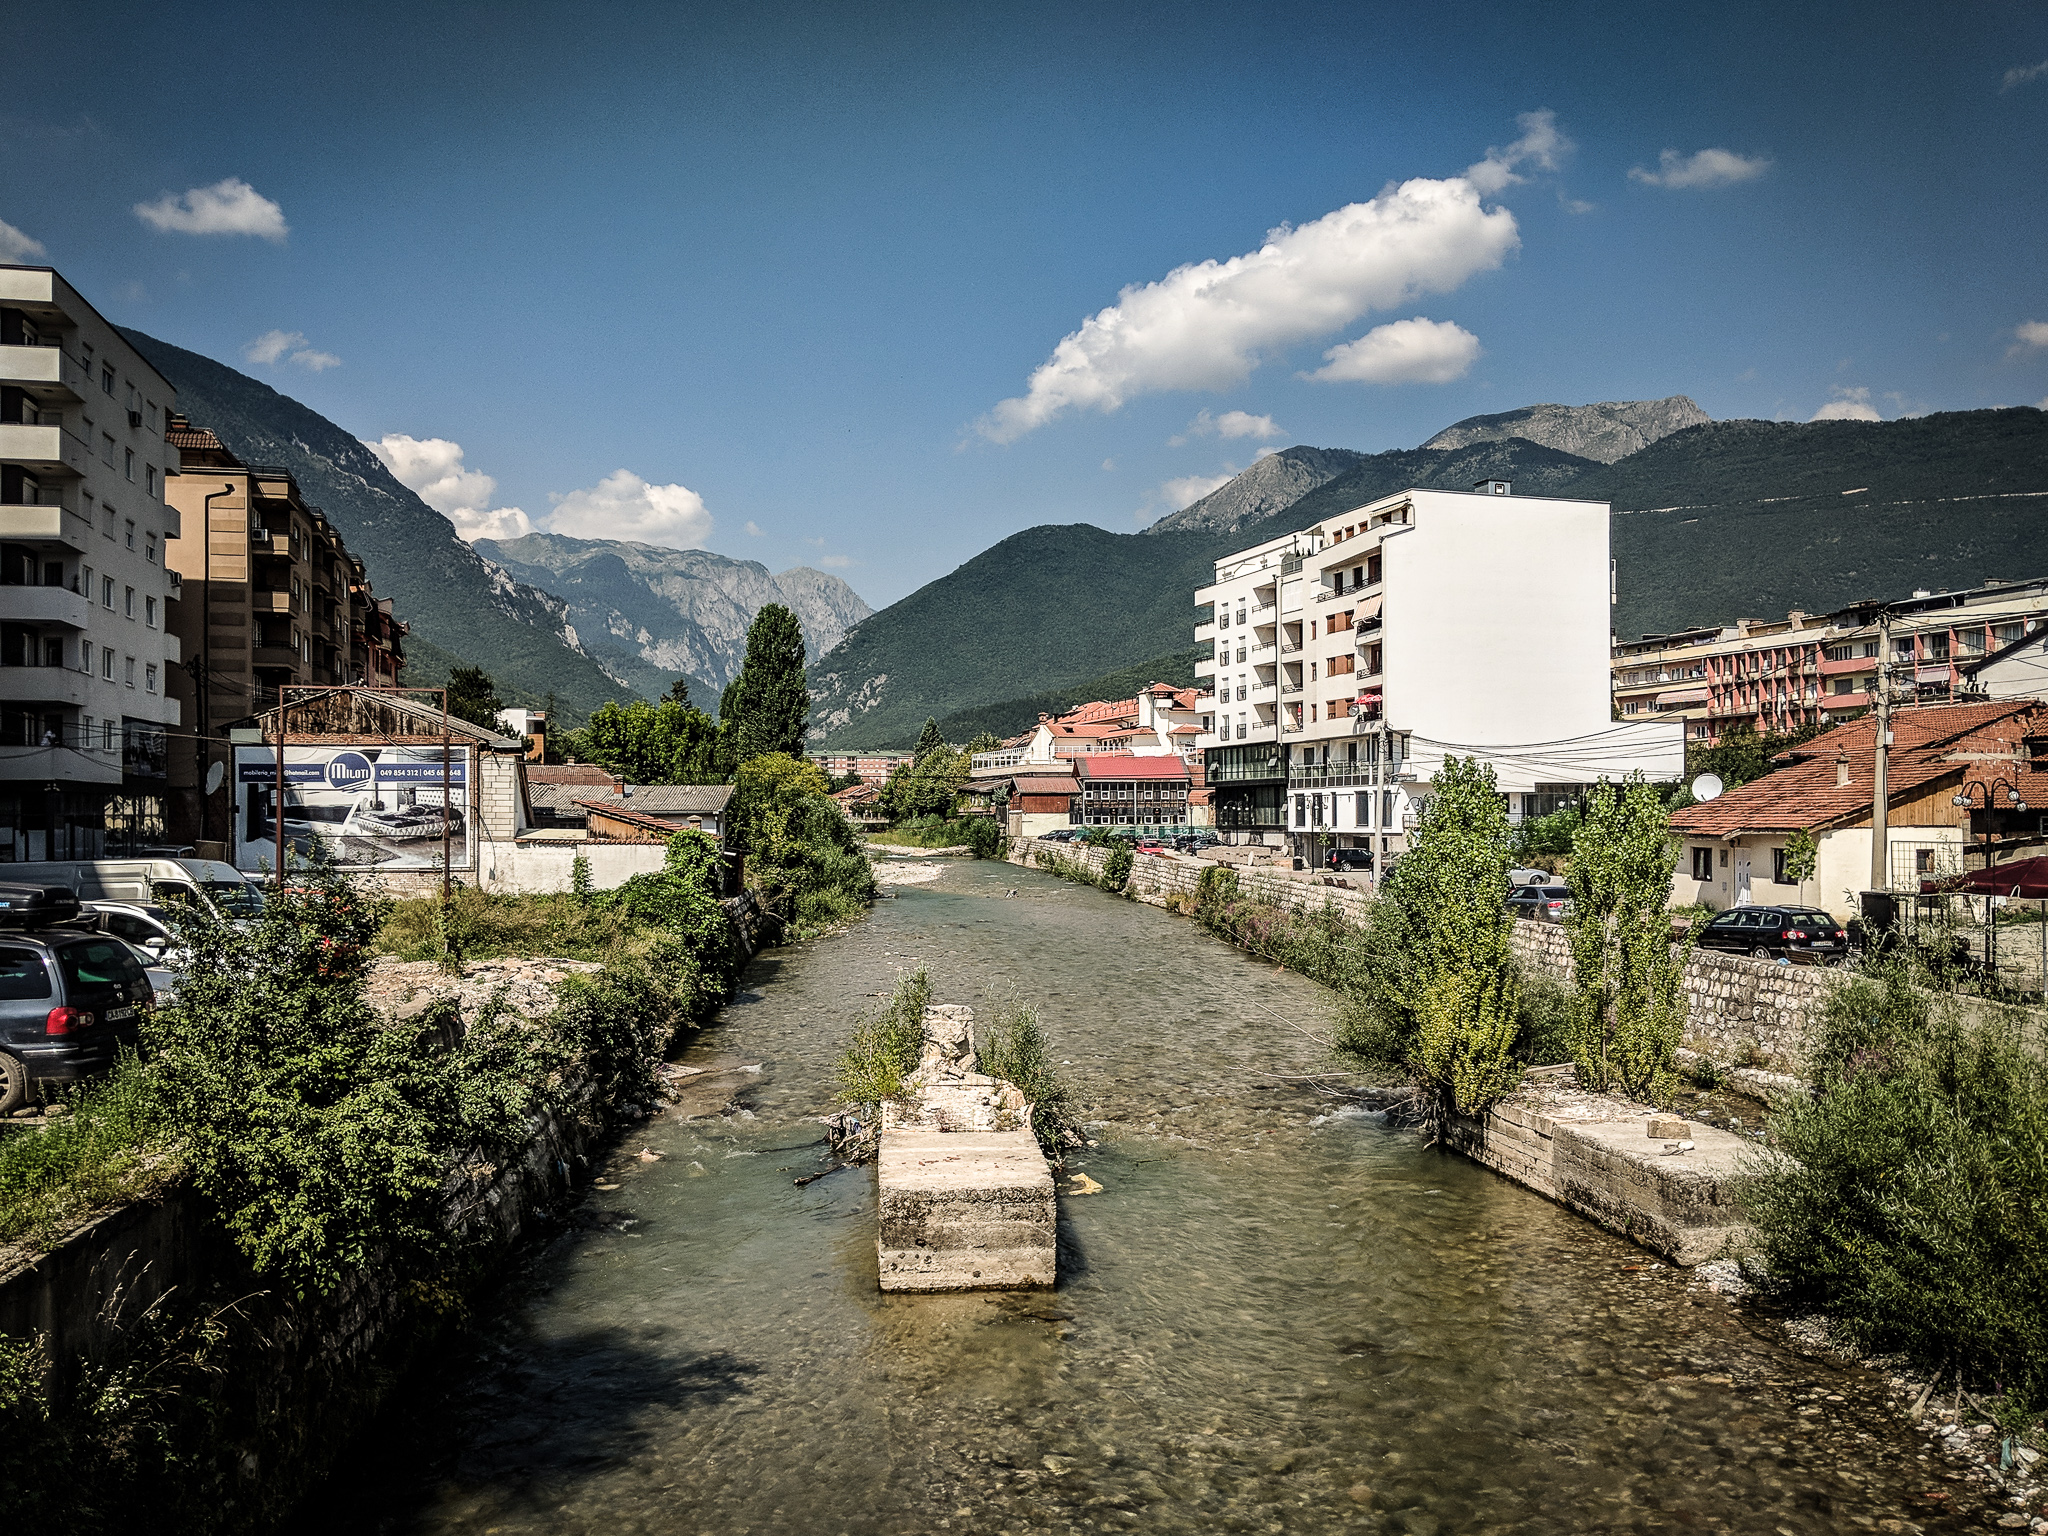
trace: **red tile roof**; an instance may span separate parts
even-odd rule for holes
[[[1066,775],[1026,776],[1014,778],[1014,792],[1019,795],[1070,795],[1075,791],[1077,780]]]
[[[1136,721],[1138,709],[1136,697],[1112,702],[1094,701],[1080,705],[1057,718],[1056,724],[1093,724],[1114,721]]]
[[[1189,767],[1177,756],[1118,757],[1076,758],[1082,778],[1094,780],[1163,779],[1185,779],[1190,776]]]
[[[1811,830],[1868,816],[1873,790],[1875,720],[1868,716],[1833,729],[1785,754],[1793,761],[1768,775],[1705,803],[1681,809],[1670,818],[1674,831],[1693,836],[1730,837],[1753,831]],[[1979,762],[1949,760],[1956,753],[2021,753],[2023,737],[2039,729],[2040,703],[2031,699],[1990,704],[1915,707],[1898,710],[1892,716],[1893,746],[1888,758],[1887,789],[1890,802],[1910,797],[1947,777],[1975,775]]]

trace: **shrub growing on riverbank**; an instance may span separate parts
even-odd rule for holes
[[[2014,1015],[1997,1013],[1969,1022],[1954,994],[1928,990],[1901,959],[1888,959],[1840,986],[1822,1011],[1810,1072],[1816,1092],[1779,1100],[1770,1126],[1775,1157],[1761,1164],[1745,1195],[1770,1278],[1803,1303],[1825,1310],[1867,1350],[1902,1350],[1929,1369],[1956,1369],[2038,1414],[2048,1404],[2048,1199],[2048,1069]]]
[[[747,854],[749,878],[771,905],[784,905],[800,930],[816,930],[853,919],[874,901],[877,889],[873,870],[844,814],[826,793],[827,779],[813,763],[779,753],[768,753],[743,763],[738,772],[732,822],[737,846]]]
[[[1003,839],[1002,826],[991,816],[930,816],[912,817],[896,823],[886,831],[869,835],[870,842],[887,846],[927,848],[973,847],[976,858],[998,858]]]

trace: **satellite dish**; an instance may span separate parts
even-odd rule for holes
[[[1720,777],[1712,773],[1702,773],[1691,782],[1690,790],[1696,802],[1710,801],[1722,794],[1725,787]]]
[[[210,796],[218,791],[225,777],[225,766],[222,762],[216,761],[210,765],[205,782],[205,794]]]

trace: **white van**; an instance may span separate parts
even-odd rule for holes
[[[192,858],[148,857],[144,858],[15,863],[0,863],[0,883],[66,887],[81,901],[114,901],[164,906],[195,905],[220,918],[253,918],[260,915],[265,904],[261,887],[234,866],[221,861]]]

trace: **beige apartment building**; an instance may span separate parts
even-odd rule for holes
[[[1613,646],[1611,667],[1615,718],[1683,720],[1688,741],[1713,744],[1732,726],[1747,725],[1759,732],[1785,734],[1807,725],[1824,725],[1869,707],[1880,658],[1879,608],[1890,608],[1890,648],[1896,686],[1910,676],[1911,688],[1903,702],[1954,702],[1973,696],[1966,673],[1972,664],[2029,636],[2048,622],[2048,580],[1988,583],[1976,589],[1938,593],[1922,590],[1889,605],[1872,600],[1819,616],[1793,611],[1782,620],[1740,619],[1728,627],[1705,627]]]
[[[171,758],[173,822],[186,841],[226,841],[231,785],[201,795],[210,766],[231,761],[225,740],[228,726],[276,707],[283,687],[330,685],[397,686],[407,626],[394,618],[391,600],[375,598],[367,570],[318,507],[306,504],[289,470],[241,462],[211,430],[173,415],[166,434],[181,458],[172,498],[195,535],[179,544],[175,563],[182,580],[182,600],[174,606],[173,623],[194,666],[176,680],[178,696],[189,704],[186,717],[203,724],[199,737]]]
[[[178,468],[178,453],[165,439],[175,394],[168,382],[60,275],[46,266],[0,265],[0,862],[100,856],[160,845],[165,837],[166,751],[181,716],[170,686],[179,671],[180,647],[169,620],[178,585],[174,555],[181,530],[180,513],[165,500]]]

